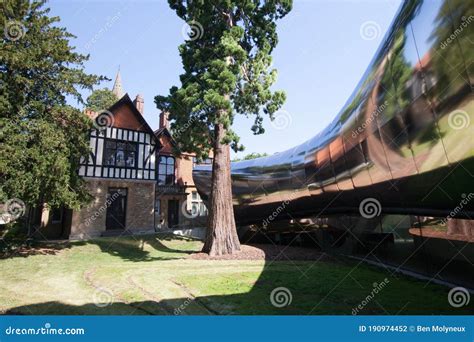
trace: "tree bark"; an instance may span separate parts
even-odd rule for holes
[[[230,254],[232,254],[240,250],[240,243],[237,235],[232,198],[232,189],[230,167],[230,146],[222,143],[222,139],[226,133],[223,124],[220,123],[215,126],[215,138],[213,150],[214,154],[211,185],[210,204],[205,244],[202,251],[212,256]]]

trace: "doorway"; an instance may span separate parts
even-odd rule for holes
[[[106,226],[106,230],[124,230],[126,226],[126,217],[127,195],[127,188],[109,188],[107,195],[107,201]]]
[[[180,208],[179,204],[179,200],[169,200],[168,203],[168,227],[171,228],[177,226],[179,223],[179,212]]]

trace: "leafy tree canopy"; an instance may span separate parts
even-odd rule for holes
[[[67,95],[82,102],[79,89],[88,89],[106,78],[99,76],[86,74],[83,69],[83,64],[89,57],[76,53],[70,43],[70,39],[75,37],[58,25],[59,17],[48,17],[49,9],[44,7],[45,1],[5,0],[0,15],[1,30],[0,79],[3,86],[0,96],[0,201],[17,198],[32,206],[44,201],[54,208],[63,205],[76,208],[88,198],[82,179],[77,174],[77,169],[80,158],[88,155],[88,133],[91,126],[88,118],[77,109],[66,104]]]
[[[107,109],[113,105],[118,99],[116,95],[112,91],[107,88],[102,89],[98,89],[93,91],[86,101],[86,108],[96,112],[102,110]]]
[[[170,7],[189,25],[190,31],[188,39],[179,48],[185,72],[180,77],[181,87],[171,87],[169,96],[155,96],[157,107],[170,113],[171,127],[177,131],[187,131],[175,138],[181,150],[193,152],[205,158],[212,147],[216,125],[223,124],[226,133],[221,142],[229,145],[236,151],[242,150],[239,138],[231,128],[236,113],[254,117],[252,129],[255,135],[265,132],[262,125],[264,113],[272,117],[285,101],[285,94],[281,91],[274,91],[270,89],[276,79],[277,71],[271,68],[272,59],[270,55],[277,43],[276,20],[282,18],[291,10],[292,0],[259,1],[255,0],[199,0],[193,1],[169,0]]]

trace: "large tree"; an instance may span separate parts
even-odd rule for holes
[[[80,89],[90,89],[104,78],[99,76],[85,74],[82,64],[89,58],[74,51],[70,41],[74,36],[58,25],[59,18],[48,16],[49,9],[44,7],[45,1],[5,0],[0,15],[1,32],[0,73],[2,89],[0,96],[0,203],[12,198],[16,198],[30,205],[45,203],[53,207],[64,205],[70,207],[77,207],[89,198],[83,182],[76,172],[80,158],[88,155],[88,133],[92,123],[80,110],[67,105],[66,97],[74,98],[81,102]]]
[[[90,109],[90,110],[98,112],[98,111],[105,110],[112,106],[118,99],[116,95],[112,91],[107,88],[102,89],[98,89],[93,91],[86,101],[86,108]]]
[[[239,138],[231,128],[235,114],[253,115],[254,119],[252,129],[255,134],[263,133],[263,115],[269,115],[272,119],[274,113],[281,107],[285,100],[285,94],[279,90],[274,92],[270,89],[276,78],[276,70],[271,68],[271,53],[277,44],[276,21],[285,16],[291,9],[293,0],[169,0],[170,7],[186,22],[189,28],[189,37],[179,48],[184,70],[180,77],[181,87],[171,87],[169,96],[156,96],[155,101],[159,109],[169,112],[173,130],[184,133],[174,136],[181,151],[196,152],[198,158],[206,158],[212,149],[213,157],[210,203],[207,235],[203,251],[212,255],[219,255],[232,253],[240,249],[233,211],[230,166],[230,147],[236,151],[244,149],[239,143]]]

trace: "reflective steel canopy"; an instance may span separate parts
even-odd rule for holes
[[[420,1],[406,1],[401,7],[376,54],[355,90],[331,124],[313,138],[296,147],[268,157],[232,163],[233,191],[236,219],[240,223],[257,223],[278,211],[278,219],[339,213],[358,213],[360,202],[367,198],[375,198],[380,202],[383,213],[393,213],[474,218],[474,107],[473,94],[474,64],[474,1],[468,0]],[[193,172],[195,183],[203,198],[207,200],[210,190],[210,167],[198,166]]]

